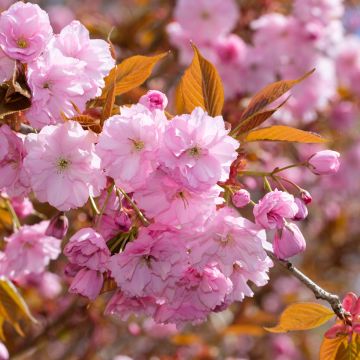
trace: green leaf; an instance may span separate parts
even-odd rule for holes
[[[192,44],[194,55],[192,62],[185,72],[176,90],[175,103],[177,113],[191,113],[196,107],[200,107],[207,111],[210,116],[216,116],[221,115],[224,102],[224,91],[221,79],[214,65],[204,58],[196,46]]]

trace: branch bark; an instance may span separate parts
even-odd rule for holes
[[[281,266],[287,270],[308,288],[312,291],[316,298],[316,299],[320,299],[328,302],[337,316],[338,318],[351,325],[350,318],[350,314],[343,308],[342,304],[338,295],[329,292],[325,290],[298,269],[290,262],[286,260],[281,260],[276,257],[271,251],[267,251],[268,255],[273,261]]]

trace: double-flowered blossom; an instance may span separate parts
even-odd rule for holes
[[[123,107],[120,115],[115,115],[106,120],[105,124],[97,145],[96,150],[101,159],[101,165],[104,169],[106,174],[114,179],[116,185],[128,191],[132,191],[144,185],[149,175],[155,170],[158,165],[158,151],[161,145],[165,126],[167,121],[163,112],[159,110],[151,111],[140,103],[129,108]]]
[[[6,246],[2,260],[2,269],[8,277],[15,279],[32,273],[37,274],[43,272],[51,260],[55,260],[59,255],[61,251],[61,242],[55,237],[44,235],[49,223],[47,220],[34,225],[25,225],[15,232],[9,237],[5,238]]]
[[[284,227],[285,223],[285,219],[290,219],[294,218],[298,211],[298,207],[295,201],[294,196],[286,192],[275,189],[275,190],[266,194],[255,206],[253,210],[254,215],[256,223],[263,227],[265,229],[280,229]]]
[[[165,94],[159,91],[155,90],[149,90],[148,92],[139,99],[139,103],[145,106],[150,110],[152,111],[157,109],[160,110],[164,110],[168,104],[168,100]]]
[[[166,128],[164,138],[164,144],[159,154],[160,161],[172,174],[176,178],[178,178],[188,187],[195,190],[205,190],[210,188],[219,181],[226,181],[229,175],[230,167],[231,163],[237,158],[237,154],[236,150],[239,146],[238,141],[228,135],[229,131],[225,129],[224,119],[220,116],[214,117],[209,116],[203,109],[197,106],[189,116],[187,114],[174,117]]]
[[[0,191],[5,191],[10,196],[26,195],[29,191],[29,180],[28,175],[25,170],[23,164],[24,157],[26,153],[24,147],[23,141],[16,133],[12,131],[8,125],[5,124],[0,127]]]
[[[48,14],[37,5],[30,3],[24,3],[20,1],[14,4],[7,10],[2,13],[0,17],[0,47],[9,57],[23,62],[28,63],[36,59],[44,50],[53,35],[53,31],[50,23]]]
[[[59,210],[65,211],[82,206],[87,202],[89,196],[98,196],[101,190],[105,185],[106,179],[100,167],[100,159],[95,153],[95,149],[94,144],[97,139],[95,133],[83,129],[79,123],[72,121],[68,121],[62,124],[46,126],[37,134],[28,134],[25,145],[27,150],[27,154],[24,160],[24,166],[31,175],[30,180],[32,188],[38,199],[43,202],[48,202]]]

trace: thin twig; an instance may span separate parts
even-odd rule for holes
[[[321,299],[327,301],[331,306],[333,310],[337,317],[344,321],[348,323],[349,321],[349,313],[347,313],[343,307],[338,295],[329,292],[325,290],[308,277],[298,269],[290,262],[285,260],[281,260],[276,257],[271,251],[267,251],[269,257],[276,263],[280,265],[287,270],[313,292],[316,298],[317,299]]]

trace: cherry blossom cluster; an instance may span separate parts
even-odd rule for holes
[[[48,203],[61,212],[51,220],[32,225],[15,224],[17,230],[7,238],[4,252],[0,252],[0,273],[20,283],[30,275],[44,275],[49,262],[59,256],[68,225],[64,212],[92,204],[94,211],[93,226],[81,229],[70,237],[64,248],[68,263],[65,273],[71,280],[69,291],[96,300],[108,283],[115,282],[116,291],[107,305],[106,312],[125,319],[132,314],[152,316],[157,323],[174,323],[180,326],[188,322],[202,322],[210,313],[223,310],[233,303],[253,294],[250,285],[263,286],[268,282],[268,270],[273,265],[266,251],[273,251],[278,258],[286,259],[305,250],[305,239],[293,221],[303,220],[307,214],[306,204],[311,201],[311,196],[303,190],[298,198],[284,191],[270,190],[256,205],[237,180],[236,162],[239,158],[239,142],[231,136],[222,116],[211,117],[199,106],[189,114],[181,114],[168,119],[165,110],[168,102],[164,93],[152,90],[140,98],[137,104],[121,107],[119,113],[106,119],[99,134],[84,128],[77,121],[66,119],[85,109],[86,102],[100,94],[106,76],[114,64],[108,44],[101,40],[91,40],[84,26],[75,21],[54,36],[47,14],[36,5],[17,2],[0,15],[0,45],[4,64],[12,64],[2,80],[9,80],[14,61],[26,64],[26,75],[32,98],[32,105],[24,114],[30,125],[38,130],[26,135],[18,134],[5,124],[0,127],[0,183],[1,199],[20,217],[34,211],[24,196],[32,193],[39,202]],[[303,165],[318,175],[334,174],[339,168],[339,154],[329,149],[312,154]],[[232,15],[224,22],[220,20],[215,33],[202,32],[211,38],[218,34],[225,36],[231,29],[236,18],[236,9],[226,0],[223,4]],[[255,223],[241,216],[239,209],[252,204]],[[217,2],[213,1],[214,8],[202,13],[205,27],[209,16],[216,10]],[[273,246],[266,241],[266,230],[275,230]],[[199,7],[193,1],[194,11]]]

